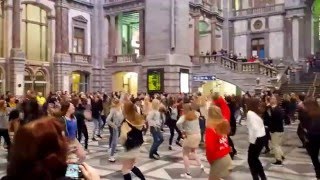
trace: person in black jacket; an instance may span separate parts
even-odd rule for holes
[[[91,105],[92,117],[94,124],[93,134],[92,139],[94,141],[96,141],[95,135],[97,131],[97,137],[102,138],[101,135],[101,127],[103,122],[102,121],[101,117],[101,113],[103,109],[103,104],[101,99],[100,99],[98,94],[95,94],[92,100],[91,101]]]
[[[74,114],[77,120],[77,129],[78,127],[77,134],[78,132],[77,137],[78,140],[81,144],[82,134],[83,134],[85,138],[85,144],[84,146],[87,151],[88,147],[88,141],[89,137],[88,136],[88,132],[87,127],[85,121],[85,117],[84,113],[85,109],[85,103],[83,99],[82,101],[78,98],[74,98],[73,97],[72,102],[75,107],[75,112]]]
[[[263,105],[263,112],[262,116],[264,123],[266,135],[265,148],[264,154],[268,154],[270,151],[269,142],[271,139],[271,135],[269,129],[271,118],[271,111],[272,109],[270,103],[270,97],[267,97],[266,96],[265,101]]]
[[[283,122],[284,116],[282,109],[278,106],[276,97],[274,96],[273,95],[270,99],[270,103],[271,109],[270,108],[271,115],[269,127],[269,130],[271,134],[271,141],[274,152],[275,157],[276,161],[273,165],[282,165],[282,161],[286,158],[284,158],[284,154],[281,147],[281,144],[284,132],[284,126]]]
[[[237,105],[235,101],[234,97],[228,96],[225,98],[228,104],[230,111],[230,125],[231,129],[230,133],[228,137],[230,146],[231,146],[232,150],[230,153],[231,158],[233,159],[236,154],[237,156],[237,151],[232,140],[231,141],[231,136],[234,136],[236,132],[236,121],[235,114],[237,107]]]

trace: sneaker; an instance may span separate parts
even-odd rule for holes
[[[176,141],[176,145],[180,146],[181,147],[182,147],[181,143],[178,141]]]
[[[153,155],[156,156],[159,160],[160,158],[160,156],[157,152]]]
[[[92,138],[92,141],[97,141],[97,139],[96,138]]]
[[[108,159],[110,163],[111,162],[115,162],[116,161],[114,157],[112,156]]]
[[[279,166],[283,166],[283,165],[282,161],[277,160],[276,162],[272,163],[272,165]]]
[[[204,165],[202,163],[200,166],[200,169],[204,171]]]
[[[151,159],[158,160],[160,159],[158,156],[154,155],[148,157]]]
[[[172,146],[168,146],[170,147],[167,149],[172,150]]]
[[[192,179],[192,175],[191,177],[190,173],[186,173],[179,175],[183,178],[190,179]]]

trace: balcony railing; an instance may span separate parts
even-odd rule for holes
[[[219,56],[200,56],[198,57],[191,57],[193,64],[198,65],[218,64],[224,68],[227,69],[241,73],[252,74],[258,74],[266,76],[272,78],[277,76],[278,72],[275,68],[271,67],[270,67],[259,62],[239,62],[225,57]]]
[[[105,0],[105,4],[107,5],[114,4],[119,4],[131,2],[140,1],[138,0]]]
[[[131,54],[127,55],[118,55],[114,56],[114,58],[113,62],[116,63],[134,63],[138,62],[137,59],[137,54]]]
[[[91,56],[89,55],[74,53],[70,53],[71,58],[71,62],[74,63],[80,63],[91,64]]]
[[[258,15],[268,13],[279,12],[283,12],[285,10],[284,5],[285,4],[275,4],[277,5],[272,5],[263,7],[255,8],[245,9],[237,10],[233,11],[233,16],[243,16]]]

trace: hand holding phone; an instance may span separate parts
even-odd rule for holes
[[[83,175],[80,169],[79,164],[68,164],[66,172],[66,175],[65,176],[72,179],[79,179],[83,178]]]
[[[87,164],[85,163],[83,163],[79,166],[84,178],[84,179],[89,180],[100,180],[100,176],[96,170]]]

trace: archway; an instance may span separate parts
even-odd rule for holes
[[[214,92],[219,92],[219,94],[224,95],[242,95],[244,92],[237,86],[226,81],[219,79],[215,79],[217,80],[209,81],[203,81],[198,89],[198,91],[202,93],[204,95],[209,95],[213,93]]]
[[[38,93],[40,92],[44,95],[46,94],[47,82],[46,83],[47,78],[45,73],[42,71],[40,70],[36,72],[34,76],[34,91]]]
[[[31,70],[27,69],[25,69],[24,74],[24,90],[25,94],[26,94],[28,90],[33,90],[33,75]]]
[[[138,91],[138,73],[132,72],[117,72],[112,75],[112,89],[114,92],[123,91],[121,92],[126,92],[130,94],[137,95]]]
[[[79,71],[76,71],[72,72],[72,78],[71,91],[76,93],[83,92],[88,92],[89,88],[89,75],[91,75],[87,72]]]

